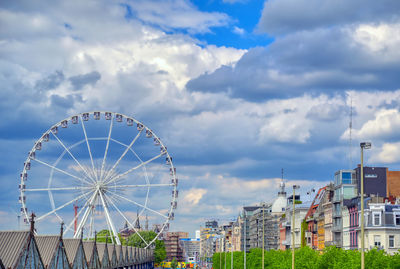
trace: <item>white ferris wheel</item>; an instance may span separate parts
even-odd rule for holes
[[[21,212],[26,223],[29,218],[29,211],[35,211],[38,232],[46,232],[60,222],[65,223],[64,236],[79,237],[83,232],[87,238],[93,238],[95,231],[108,230],[114,243],[121,244],[117,232],[137,233],[148,248],[154,241],[161,233],[169,229],[169,221],[173,220],[178,198],[176,171],[166,147],[152,130],[134,118],[119,113],[95,111],[77,114],[67,118],[51,126],[34,144],[24,164],[19,187],[20,193]],[[138,232],[145,229],[155,228],[157,237],[146,241]],[[149,228],[149,221],[153,226]]]

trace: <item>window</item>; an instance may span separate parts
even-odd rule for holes
[[[376,226],[380,225],[380,214],[378,213],[373,213],[373,225]]]
[[[395,225],[400,225],[400,214],[395,214]]]
[[[351,172],[342,172],[342,183],[345,184],[350,184],[352,183],[351,176]]]
[[[376,247],[380,247],[381,246],[381,242],[380,235],[375,235],[374,238],[374,244]]]
[[[389,246],[390,248],[394,248],[394,235],[389,235]]]
[[[356,191],[355,187],[351,186],[344,186],[343,189],[343,198],[346,199],[350,199],[356,196]]]

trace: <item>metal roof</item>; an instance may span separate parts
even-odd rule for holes
[[[100,261],[101,259],[102,261],[105,252],[106,250],[106,246],[108,246],[104,243],[98,243],[97,241],[96,246],[97,244],[97,249]]]
[[[115,245],[108,244],[107,247],[108,245],[108,252],[110,261],[110,265],[113,266],[117,266],[118,264],[118,256],[116,254]]]
[[[120,265],[120,266],[124,264],[124,258],[122,250],[122,245],[117,245],[115,246],[117,257],[118,265]]]
[[[77,251],[80,244],[80,239],[63,239],[65,249],[69,262],[72,263],[74,262]]]
[[[30,231],[0,231],[0,258],[5,268],[11,268],[15,267],[18,260],[21,255],[21,253],[27,245],[30,237]]]
[[[40,235],[42,236],[37,236],[35,237],[36,241],[44,266],[47,267],[49,266],[56,252],[60,238],[59,236],[52,236]]]
[[[84,241],[83,243],[86,259],[87,263],[89,263],[92,256],[93,255],[94,247],[95,242],[93,241]]]

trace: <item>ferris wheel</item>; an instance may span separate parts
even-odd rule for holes
[[[87,238],[93,238],[95,231],[108,230],[112,241],[117,244],[121,244],[118,232],[128,234],[137,233],[147,248],[151,245],[162,232],[168,230],[170,221],[174,219],[174,210],[176,209],[178,196],[176,171],[166,147],[158,136],[149,128],[134,118],[119,113],[95,111],[77,114],[60,121],[52,126],[35,142],[24,164],[19,185],[21,209],[25,222],[29,219],[29,210],[35,212],[38,232],[47,232],[59,222],[65,223],[64,236],[80,237],[83,232]],[[154,225],[157,236],[151,240],[145,240],[138,231],[151,229],[149,222]]]

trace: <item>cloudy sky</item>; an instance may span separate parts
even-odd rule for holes
[[[54,123],[76,113],[96,110],[120,112],[134,117],[152,128],[167,146],[176,167],[180,186],[178,209],[170,230],[184,230],[192,233],[208,218],[225,220],[237,215],[241,206],[274,200],[283,167],[286,184],[300,183],[302,193],[331,181],[336,170],[354,168],[359,162],[359,141],[370,140],[373,146],[366,154],[367,165],[386,166],[393,170],[400,170],[400,2],[395,0],[372,1],[316,0],[220,0],[196,1],[180,0],[158,1],[139,0],[101,1],[5,1],[0,2],[0,107],[2,118],[0,125],[0,179],[3,189],[0,199],[0,229],[15,229],[17,225],[19,175],[27,154],[36,139]],[[351,106],[353,113],[352,143],[350,148],[349,125]]]

